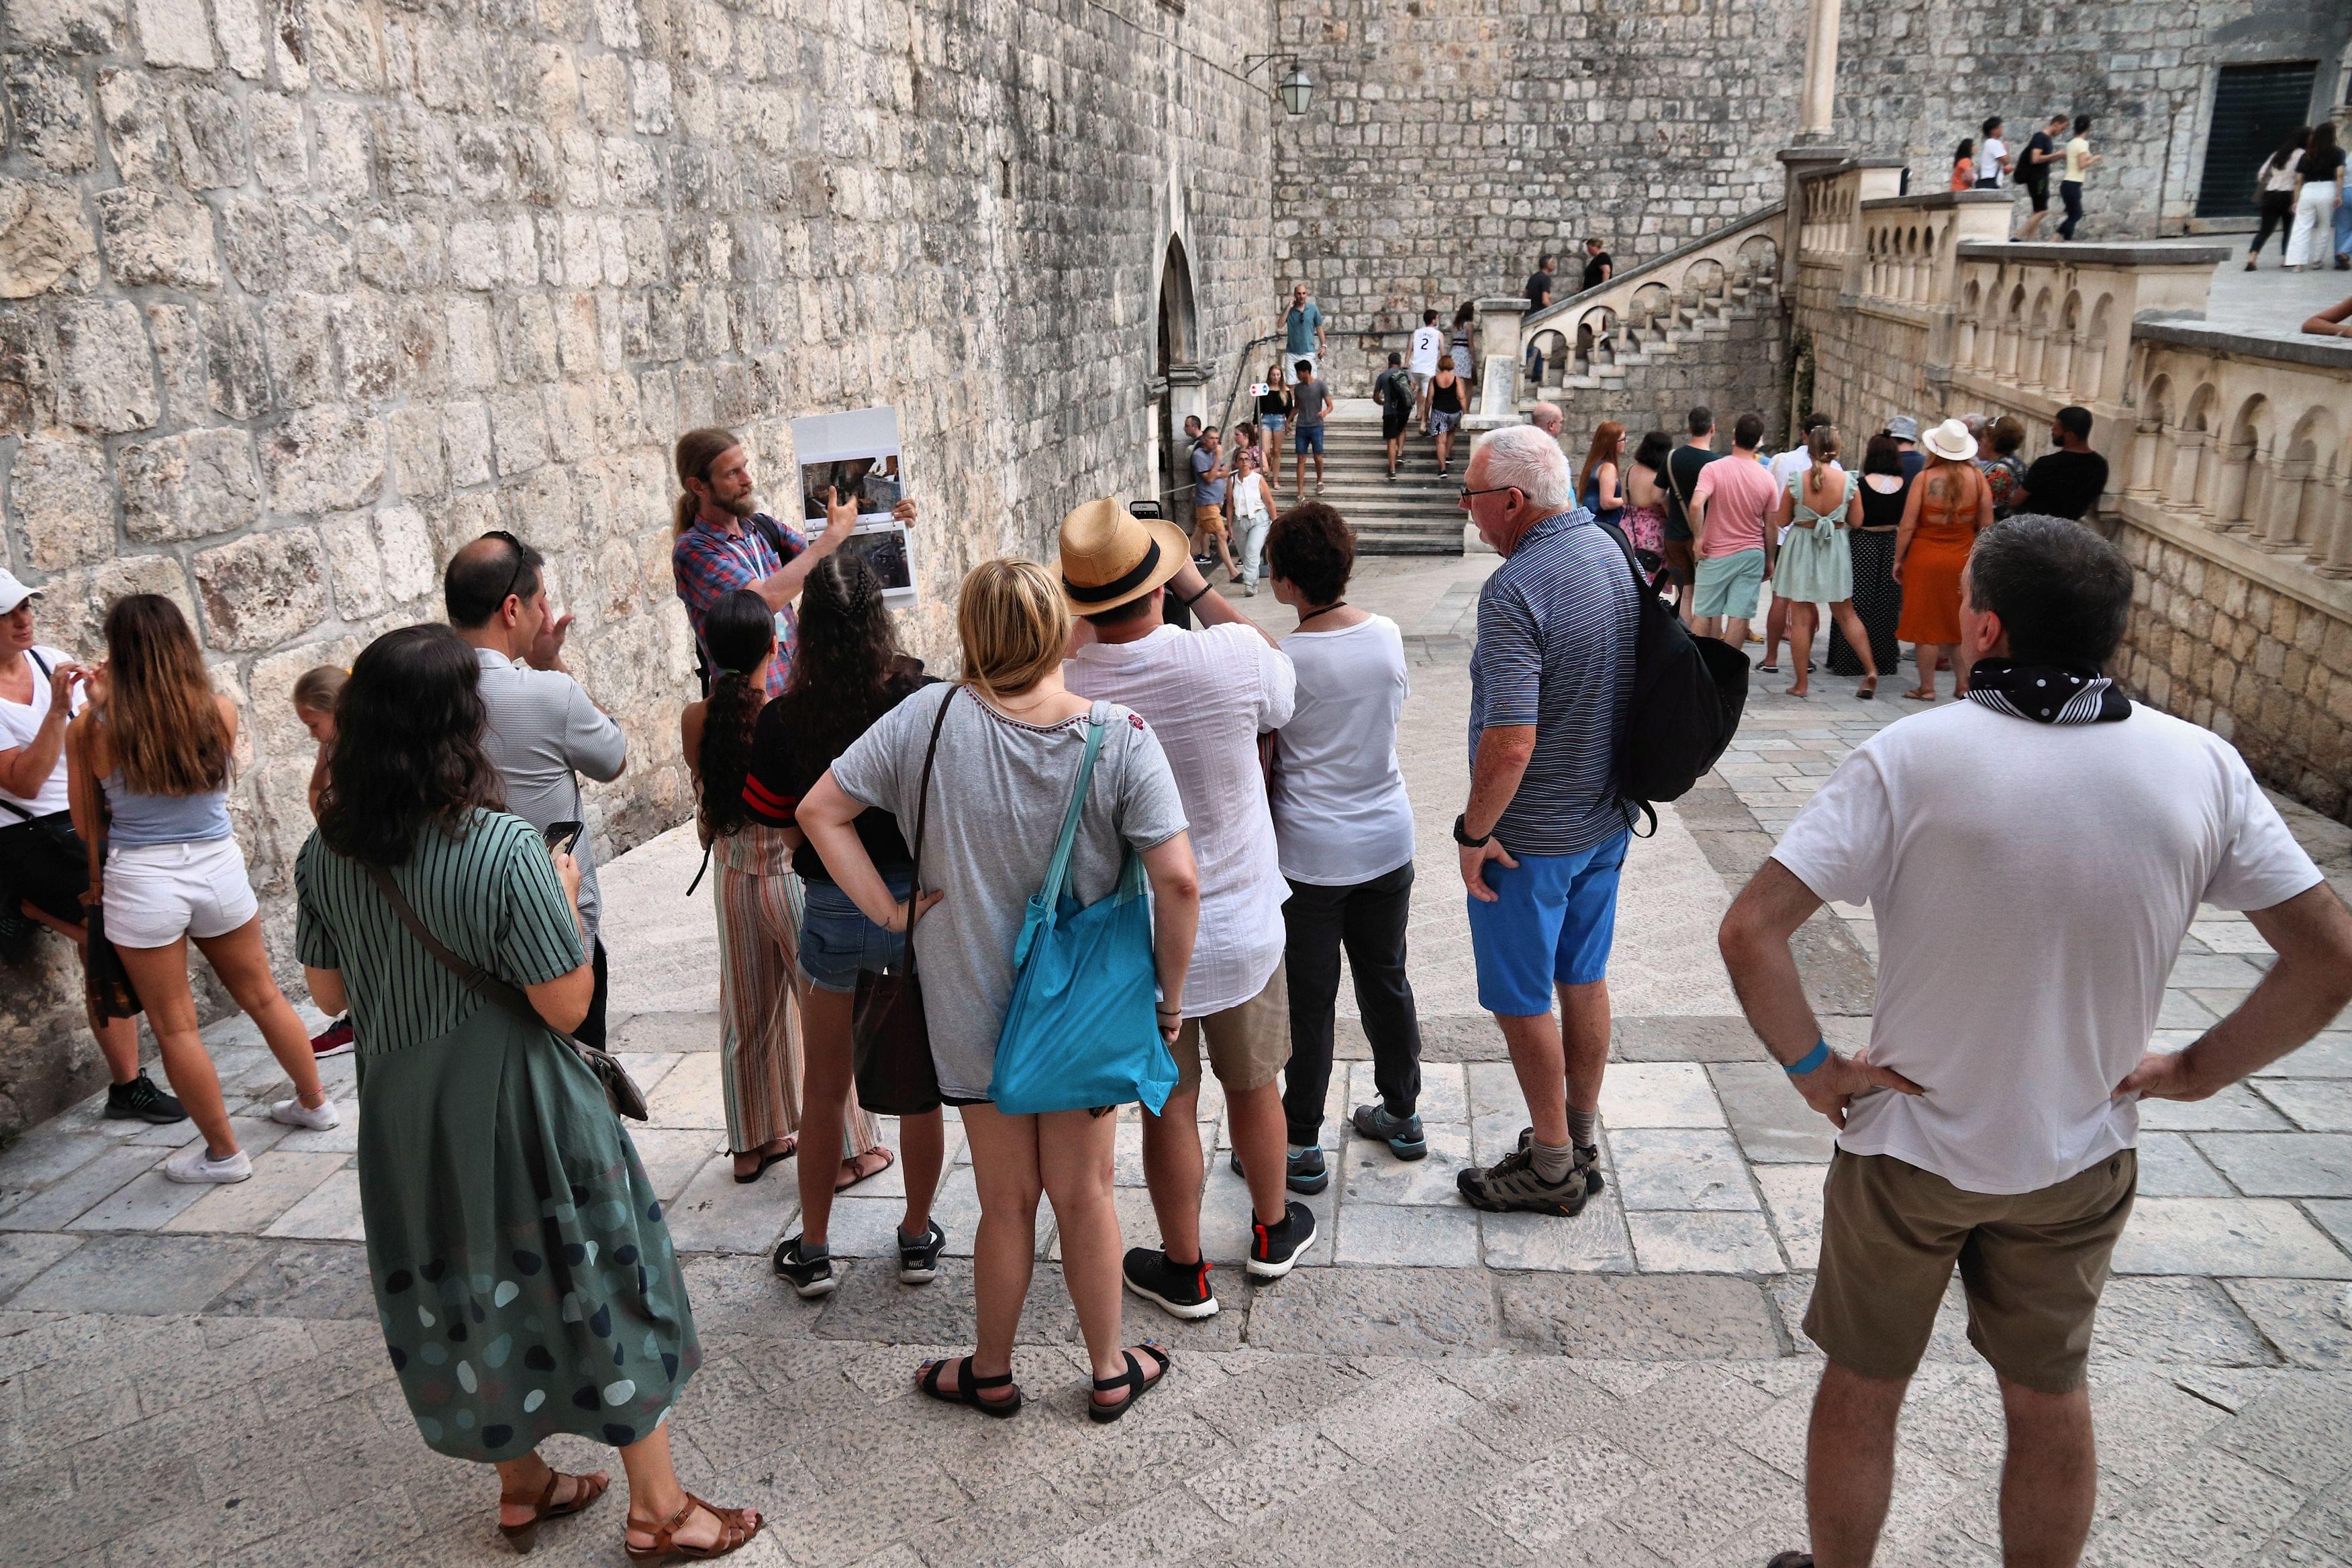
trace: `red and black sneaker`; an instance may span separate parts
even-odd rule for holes
[[[1284,1219],[1272,1226],[1253,1219],[1253,1243],[1244,1266],[1250,1278],[1262,1280],[1278,1279],[1290,1272],[1305,1251],[1315,1242],[1318,1233],[1315,1218],[1307,1205],[1293,1199],[1287,1202]]]
[[[354,1032],[351,1017],[347,1013],[331,1023],[310,1041],[315,1058],[321,1059],[345,1053],[353,1048]]]
[[[1191,1264],[1173,1263],[1163,1249],[1139,1247],[1128,1250],[1123,1263],[1123,1276],[1127,1289],[1154,1302],[1175,1318],[1196,1321],[1215,1315],[1220,1308],[1210,1284],[1210,1267],[1205,1258]]]

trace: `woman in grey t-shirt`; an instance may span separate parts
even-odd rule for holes
[[[803,800],[799,821],[845,893],[886,930],[905,930],[911,916],[933,1055],[943,1097],[961,1107],[982,1213],[974,1249],[979,1342],[973,1356],[924,1364],[919,1385],[933,1396],[1009,1415],[1022,1401],[1010,1377],[1010,1355],[1035,1253],[1035,1207],[1041,1192],[1054,1203],[1069,1290],[1096,1373],[1097,1407],[1120,1410],[1166,1372],[1164,1351],[1120,1345],[1120,1237],[1111,1194],[1114,1116],[1084,1110],[1006,1116],[987,1100],[995,1047],[1015,978],[1012,959],[1029,899],[1042,885],[1086,747],[1090,710],[1104,710],[1110,721],[1083,808],[1071,864],[1071,896],[1088,904],[1111,893],[1127,851],[1140,854],[1152,889],[1162,1035],[1173,1037],[1198,915],[1197,882],[1181,797],[1160,743],[1139,717],[1115,704],[1091,704],[1066,690],[1060,671],[1071,621],[1058,582],[1035,563],[1004,560],[984,563],[966,578],[959,609],[964,682],[927,688],[900,703],[848,749]],[[912,830],[929,739],[946,704],[934,766],[913,906],[898,902],[866,855],[852,824],[869,806],[887,810]]]

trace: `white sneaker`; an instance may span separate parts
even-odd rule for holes
[[[340,1112],[331,1098],[326,1099],[316,1108],[302,1107],[299,1096],[273,1103],[269,1115],[272,1121],[311,1131],[332,1130],[341,1124]]]
[[[160,1168],[167,1180],[185,1184],[234,1184],[248,1179],[254,1173],[249,1155],[241,1149],[225,1160],[212,1159],[202,1136],[166,1160]]]

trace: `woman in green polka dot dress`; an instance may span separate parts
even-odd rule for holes
[[[319,828],[298,857],[299,952],[320,1005],[353,1014],[359,1083],[359,1175],[372,1279],[391,1360],[424,1439],[439,1453],[496,1465],[501,1480],[500,1527],[519,1550],[530,1551],[541,1521],[583,1510],[605,1490],[604,1474],[558,1475],[535,1452],[549,1434],[572,1433],[618,1447],[631,1485],[626,1548],[635,1560],[724,1554],[758,1531],[756,1512],[708,1506],[682,1490],[671,1465],[666,1419],[701,1358],[690,1309],[658,1200],[599,1082],[559,1037],[478,995],[404,929],[366,868],[384,868],[433,936],[461,958],[522,989],[543,1019],[569,1028],[584,1016],[593,981],[576,922],[577,870],[522,820],[501,810],[499,778],[478,742],[484,722],[476,652],[444,626],[416,626],[386,634],[361,655],[343,690]]]

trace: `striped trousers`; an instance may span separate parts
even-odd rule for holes
[[[740,869],[730,861],[756,859],[777,865],[771,856],[730,855],[728,846],[714,849],[714,890],[721,958],[721,1078],[730,1150],[742,1154],[797,1131],[801,1117],[803,1058],[799,1035],[799,978],[796,957],[802,907],[801,880],[784,865],[767,872]],[[854,1094],[839,1159],[851,1159],[882,1142],[877,1121],[856,1104]],[[752,825],[735,837],[767,835],[770,830]]]

